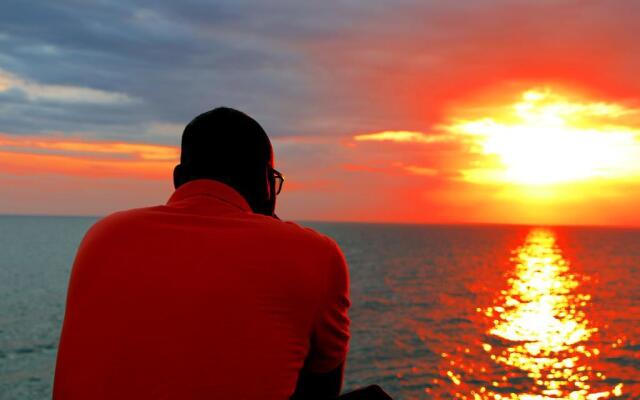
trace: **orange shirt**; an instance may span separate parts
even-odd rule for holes
[[[316,372],[329,372],[345,361],[349,336],[348,270],[342,253],[333,241],[307,228],[254,213],[241,195],[229,186],[212,180],[200,179],[185,184],[176,190],[166,205],[118,212],[100,220],[86,234],[79,248],[72,270],[54,380],[54,398],[58,400],[91,399],[287,399],[294,390],[299,372],[306,358],[310,369]]]

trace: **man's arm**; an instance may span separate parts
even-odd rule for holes
[[[340,393],[343,381],[344,369],[344,362],[335,369],[326,373],[315,373],[310,371],[306,368],[303,368],[299,376],[295,392],[289,400],[318,400],[333,399],[337,397]]]
[[[347,313],[350,305],[349,292],[349,277],[347,264],[344,256],[336,244],[332,241],[327,264],[327,269],[325,293],[320,309],[314,323],[310,344],[310,350],[299,376],[296,388],[292,399],[318,399],[334,399],[340,394],[343,378],[344,367],[350,335],[349,330],[349,319]]]

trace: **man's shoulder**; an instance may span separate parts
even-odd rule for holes
[[[300,251],[304,250],[313,251],[315,255],[319,252],[324,253],[331,257],[342,254],[338,245],[334,239],[309,227],[304,226],[294,222],[288,221],[284,221],[273,219],[269,224],[269,230],[273,232],[277,232],[282,239],[287,241],[290,246],[297,246]]]
[[[118,211],[111,213],[98,219],[89,229],[86,236],[98,236],[107,235],[121,231],[130,231],[133,227],[145,222],[156,210],[163,206],[150,206],[152,207],[137,208]]]
[[[244,227],[254,226],[254,233],[273,240],[278,243],[283,243],[294,252],[316,257],[323,255],[331,258],[342,257],[342,253],[338,245],[332,238],[313,229],[294,222],[281,220],[257,214],[252,214],[249,219],[253,221]],[[90,238],[121,237],[126,236],[140,230],[144,230],[150,223],[162,217],[165,206],[153,206],[149,207],[137,208],[114,212],[98,219],[85,235]]]

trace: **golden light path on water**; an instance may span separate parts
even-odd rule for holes
[[[591,400],[621,396],[623,391],[622,383],[603,390],[604,373],[593,370],[593,358],[599,356],[600,350],[589,345],[589,338],[598,330],[591,326],[583,309],[591,299],[590,295],[577,292],[579,282],[576,276],[571,273],[569,263],[563,258],[553,233],[547,230],[537,229],[529,234],[524,244],[514,252],[515,272],[508,281],[509,287],[501,292],[499,304],[481,311],[491,320],[488,336],[498,342],[507,344],[501,346],[482,343],[483,350],[488,354],[493,363],[511,372],[511,377],[522,375],[527,383],[519,385],[517,393],[502,390],[498,392],[490,386],[472,390],[469,395],[458,394],[458,398],[486,399],[546,400],[550,399]],[[460,385],[461,376],[450,370],[447,374],[456,385]],[[493,387],[505,382],[494,382]]]

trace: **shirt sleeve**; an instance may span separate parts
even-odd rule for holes
[[[349,327],[350,323],[347,311],[350,306],[349,289],[349,277],[348,268],[344,256],[338,247],[334,243],[327,281],[326,294],[319,308],[319,312],[315,321],[311,338],[311,347],[307,362],[307,368],[312,372],[323,373],[332,371],[346,360],[350,335]]]

